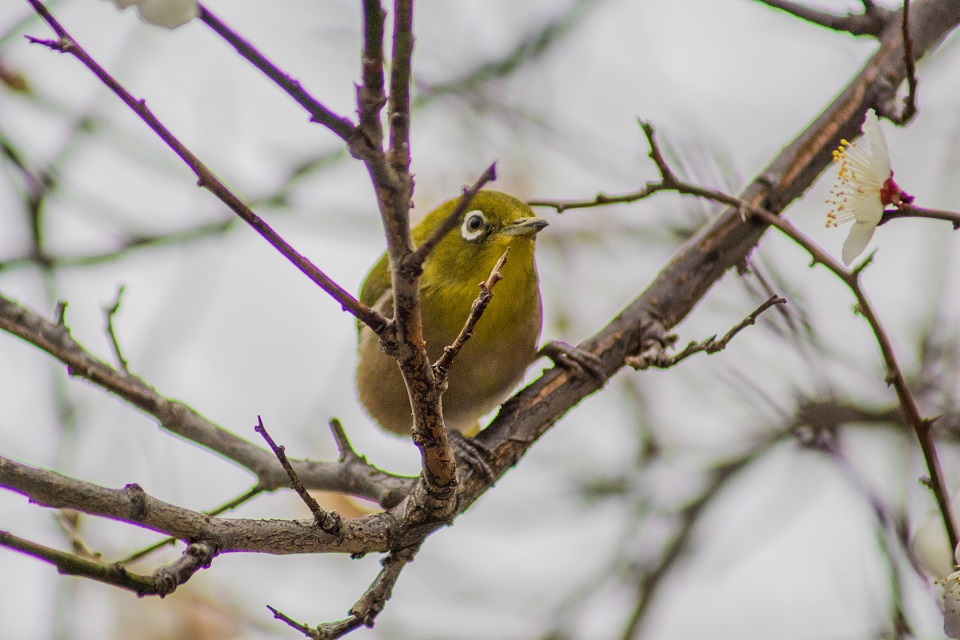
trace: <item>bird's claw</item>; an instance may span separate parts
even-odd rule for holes
[[[588,376],[592,378],[602,387],[607,380],[602,361],[594,354],[562,341],[551,341],[541,347],[536,357],[546,357],[553,361],[555,365],[565,368],[576,374]]]
[[[495,482],[496,478],[487,460],[493,456],[493,452],[488,448],[472,438],[466,436],[455,430],[448,430],[448,439],[456,458],[462,459],[467,462],[471,469],[480,474],[491,487]]]

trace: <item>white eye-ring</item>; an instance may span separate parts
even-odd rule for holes
[[[465,240],[472,241],[480,237],[486,231],[487,223],[485,216],[479,211],[474,211],[468,212],[461,227],[461,232],[462,236]]]

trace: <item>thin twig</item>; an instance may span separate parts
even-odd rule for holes
[[[422,265],[435,247],[450,231],[458,226],[463,215],[471,203],[473,198],[487,183],[496,180],[496,163],[494,162],[486,169],[472,186],[462,190],[462,194],[457,204],[451,212],[434,230],[431,234],[408,258],[411,265]]]
[[[350,120],[333,112],[307,93],[298,81],[282,71],[258,51],[254,46],[231,29],[204,6],[199,4],[199,19],[235,48],[238,53],[261,71],[310,113],[312,121],[323,125],[350,145],[354,140],[357,128]]]
[[[886,382],[894,387],[904,418],[916,435],[930,476],[929,484],[939,507],[946,532],[952,548],[956,548],[959,540],[951,503],[931,431],[932,421],[923,417],[898,362],[892,343],[860,283],[860,275],[872,257],[851,271],[846,269],[788,221],[763,209],[751,207],[751,212],[782,232],[807,251],[815,263],[819,262],[841,279],[850,289],[857,301],[856,310],[868,323],[878,342],[882,357],[887,368]]]
[[[912,204],[906,204],[898,208],[885,211],[882,216],[878,226],[885,224],[891,220],[903,218],[924,218],[947,221],[952,224],[954,230],[960,230],[960,213],[949,211],[924,208],[916,206]]]
[[[161,395],[140,378],[131,374],[124,374],[92,355],[74,340],[64,322],[66,302],[58,303],[54,321],[48,320],[32,310],[9,299],[0,294],[0,329],[20,338],[44,351],[66,365],[70,374],[88,380],[154,418],[166,430],[218,454],[255,474],[260,488],[270,491],[287,487],[289,479],[271,452],[239,437],[231,431],[213,423],[190,407]],[[295,460],[293,464],[301,478],[309,488],[344,492],[374,500],[386,507],[394,506],[409,493],[415,483],[413,479],[385,472],[363,461],[350,461],[343,463]]]
[[[384,53],[383,48],[385,12],[379,0],[363,0],[364,16],[363,24],[364,44],[361,60],[362,83],[357,89],[357,100],[360,125],[360,130],[367,140],[371,148],[382,152],[383,140],[383,128],[380,116],[381,111],[386,103],[386,97],[384,91]]]
[[[126,288],[122,284],[118,289],[115,301],[112,306],[104,308],[106,324],[105,329],[109,339],[116,360],[121,371],[125,374],[129,374],[128,362],[124,357],[115,332],[114,323],[114,318],[119,310],[122,296]]]
[[[118,565],[113,564],[109,565],[96,560],[82,557],[38,544],[14,535],[6,531],[0,530],[0,545],[26,554],[55,566],[59,574],[82,577],[131,591],[140,596],[158,594],[155,581],[151,577],[130,572]]]
[[[143,100],[137,100],[95,61],[66,31],[39,0],[27,0],[58,36],[60,40],[44,40],[27,36],[30,42],[43,45],[55,51],[71,54],[83,64],[105,85],[109,88],[154,131],[183,161],[198,176],[198,185],[209,190],[257,232],[304,274],[336,300],[342,307],[380,334],[388,324],[387,319],[374,310],[364,305],[320,270],[310,261],[298,252],[238,197],[203,163],[172,134],[147,107]]]
[[[909,16],[910,10],[910,0],[904,0],[901,21],[904,52],[904,60],[906,71],[906,79],[908,87],[908,92],[904,99],[904,107],[897,121],[901,125],[910,121],[917,111],[916,95],[918,81],[916,75],[916,67],[913,52],[913,43],[910,28]]]
[[[776,305],[786,304],[786,299],[774,295],[767,300],[718,340],[715,335],[701,342],[693,341],[679,353],[672,355],[668,355],[662,346],[652,351],[646,351],[641,355],[627,357],[625,363],[640,371],[651,367],[662,368],[668,368],[697,353],[704,352],[708,354],[716,353],[724,349],[735,336],[746,327],[754,325],[758,317],[768,309]]]
[[[859,281],[861,273],[868,263],[869,259],[852,271],[847,270],[836,260],[798,230],[788,221],[772,212],[749,201],[728,194],[679,181],[671,171],[658,147],[652,126],[640,121],[650,146],[650,155],[661,174],[661,182],[649,183],[644,189],[633,194],[638,199],[660,191],[673,191],[684,194],[694,195],[725,204],[736,209],[745,221],[749,214],[778,229],[806,250],[816,263],[821,263],[842,280],[852,292],[857,301],[857,310],[867,321],[879,344],[881,355],[887,368],[887,382],[894,387],[906,421],[915,432],[930,476],[929,483],[939,507],[951,547],[956,547],[958,542],[957,527],[934,441],[931,435],[932,421],[922,417],[914,396],[907,385],[890,340]],[[955,217],[937,216],[953,221]]]
[[[102,554],[93,551],[80,536],[79,527],[83,513],[70,509],[63,509],[57,515],[56,520],[68,537],[74,552],[78,556],[94,560],[99,560]]]
[[[381,560],[382,568],[375,580],[349,611],[350,617],[338,621],[320,624],[315,628],[295,620],[271,606],[267,607],[275,617],[312,640],[335,640],[362,626],[373,627],[376,618],[392,595],[392,590],[404,567],[413,560],[420,544],[392,551]]]
[[[446,376],[450,366],[461,349],[472,336],[472,332],[492,299],[494,286],[502,279],[502,270],[507,260],[509,250],[508,248],[494,266],[486,281],[479,284],[480,292],[472,305],[470,313],[459,334],[451,345],[444,347],[443,353],[433,365],[438,384],[444,385],[446,381]]]
[[[387,160],[399,177],[409,179],[410,153],[410,90],[412,74],[412,58],[414,45],[413,22],[413,0],[394,0],[394,13],[393,50],[390,78],[390,88],[388,106],[388,116],[390,128],[390,141]]]
[[[856,36],[866,35],[879,38],[886,24],[886,18],[893,12],[879,8],[871,2],[864,2],[864,14],[855,14],[839,15],[815,9],[791,0],[758,0],[763,4],[790,14],[813,24],[837,31],[844,31]]]
[[[287,458],[284,445],[277,445],[266,429],[260,416],[258,416],[258,423],[255,428],[256,432],[260,434],[274,453],[290,479],[291,486],[297,493],[312,513],[316,524],[324,531],[341,539],[344,534],[342,517],[334,511],[327,511],[323,509],[312,495],[307,491],[299,477]]]

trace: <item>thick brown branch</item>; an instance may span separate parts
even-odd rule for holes
[[[214,516],[224,513],[233,509],[248,501],[263,492],[262,488],[256,487],[241,495],[211,510],[203,511],[204,515],[210,515]],[[115,563],[119,565],[127,565],[143,558],[158,550],[176,543],[178,539],[169,537],[134,553]]]
[[[312,520],[269,520],[213,517],[164,502],[149,495],[138,485],[130,484],[120,489],[110,489],[31,466],[0,456],[0,485],[29,498],[33,503],[52,508],[68,508],[92,515],[108,518],[165,534],[186,541],[205,541],[223,552],[251,552],[277,554],[293,554],[335,552],[352,553],[385,552],[392,547],[398,531],[395,518],[386,512],[344,521],[342,538],[319,531]]]
[[[623,366],[625,357],[635,354],[649,339],[662,339],[665,333],[681,321],[730,267],[743,263],[769,225],[755,216],[744,218],[742,207],[733,204],[681,248],[647,288],[600,332],[578,346],[600,357],[608,378]],[[739,200],[777,212],[802,194],[832,161],[831,153],[841,138],[853,139],[859,132],[865,111],[874,105],[890,83],[898,84],[904,80],[903,45],[899,20],[884,29],[879,49],[836,100],[803,132],[781,152],[744,191]],[[565,413],[597,388],[593,382],[554,368],[509,400],[492,423],[475,438],[494,454],[489,461],[491,469],[498,478],[519,460],[530,446]],[[916,58],[929,53],[960,21],[960,5],[952,0],[915,0],[911,6],[910,30]],[[464,509],[488,488],[483,478],[464,475],[458,510]]]
[[[136,375],[120,372],[87,352],[76,342],[62,323],[49,321],[28,309],[0,295],[0,328],[36,346],[65,364],[71,374],[88,380],[157,419],[163,428],[219,454],[254,473],[262,489],[273,490],[288,487],[288,478],[271,453],[214,424],[186,405],[163,397]],[[297,460],[292,462],[298,474],[308,488],[342,491],[375,500],[385,507],[396,505],[413,487],[413,479],[397,477],[374,468],[357,456],[340,463]]]

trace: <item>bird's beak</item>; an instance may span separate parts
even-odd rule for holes
[[[544,227],[548,226],[548,222],[543,219],[535,217],[524,217],[516,220],[504,228],[504,233],[511,236],[517,236],[526,237],[533,236],[543,229]]]

